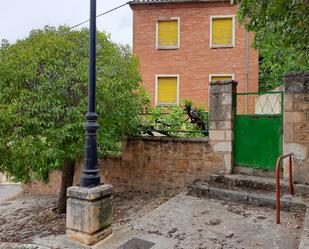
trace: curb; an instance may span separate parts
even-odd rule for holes
[[[207,183],[199,182],[188,187],[189,191],[188,190],[188,195],[199,197],[203,197],[223,200],[233,202],[246,204],[250,204],[261,207],[265,207],[276,208],[276,197],[268,194],[259,194],[241,191],[242,192],[228,189],[224,189],[210,186]],[[294,209],[301,209],[306,210],[306,204],[298,198],[289,196],[283,196],[281,199],[281,209],[285,211],[290,211]]]

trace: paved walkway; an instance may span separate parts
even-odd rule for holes
[[[294,249],[298,248],[301,230],[295,227],[302,225],[294,218],[292,213],[282,213],[282,224],[279,226],[275,224],[275,214],[274,210],[266,208],[259,208],[251,206],[233,204],[211,199],[201,199],[180,194],[133,224],[131,232],[123,231],[123,235],[117,234],[98,249],[115,249],[127,241],[128,236],[122,236],[131,233],[131,238],[136,237],[150,241],[156,244],[152,249],[169,249],[173,248],[192,249],[212,249],[223,248],[240,249],[244,248],[249,249]]]
[[[271,209],[223,202],[211,199],[201,199],[185,195],[183,192],[147,214],[143,217],[134,221],[117,231],[107,240],[96,245],[93,249],[118,249],[133,238],[140,239],[150,242],[153,246],[144,248],[158,249],[271,249],[297,249],[299,245],[302,232],[303,218],[303,213],[282,212],[282,225],[276,225],[275,220],[275,211]],[[48,238],[41,238],[34,241],[36,244],[46,246],[50,248],[86,248],[67,241],[64,236],[56,237],[52,236]],[[143,248],[145,247],[121,247],[122,248]]]
[[[19,185],[15,184],[0,184],[0,203],[5,201],[6,200],[14,197],[21,192],[21,187]]]

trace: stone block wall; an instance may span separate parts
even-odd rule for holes
[[[41,181],[32,181],[26,184],[22,185],[23,192],[26,194],[43,195],[54,195],[59,193],[60,189],[61,180],[62,174],[61,170],[54,170],[49,173],[49,182],[45,183]],[[100,158],[99,162],[101,173],[101,180],[105,183],[110,182],[109,178],[116,179],[121,177],[121,171],[120,173],[121,168],[120,166],[122,161],[121,157],[105,157],[101,159]],[[82,161],[77,161],[75,168],[74,181],[73,185],[79,185],[79,181],[81,172]],[[108,165],[108,166],[103,169],[103,165]]]
[[[294,180],[300,183],[304,183],[309,184],[309,72],[303,72],[299,73],[292,73],[285,75],[284,82],[285,91],[284,106],[284,153],[294,153]]]
[[[157,192],[161,191],[172,192],[177,192],[183,189],[189,184],[198,179],[204,179],[212,173],[217,173],[224,170],[224,161],[222,155],[218,153],[214,153],[212,148],[208,142],[208,138],[179,138],[157,137],[135,137],[126,139],[123,148],[122,157],[107,157],[100,160],[101,178],[103,182],[112,185],[115,192],[125,191],[124,190]],[[28,192],[34,194],[56,194],[60,188],[61,176],[61,171],[56,171],[51,173],[49,183],[34,182],[27,185],[23,188]],[[79,184],[81,168],[82,163],[80,161],[76,167],[74,183]]]
[[[232,173],[234,161],[233,160],[233,153],[234,131],[234,121],[236,113],[236,92],[237,82],[231,80],[229,81],[218,81],[210,82],[209,109],[209,137],[210,143],[213,149],[214,153],[220,154],[224,161],[224,165],[226,173]]]
[[[56,171],[51,171],[49,174],[49,182],[45,183],[41,181],[32,181],[26,184],[22,185],[23,192],[26,194],[45,195],[51,195],[58,194],[60,190],[61,179],[62,173],[61,175],[61,171],[55,170]]]
[[[112,180],[119,176],[114,172],[109,181],[119,184],[116,188],[122,188],[135,190],[142,189],[148,191],[159,191],[164,190],[171,191],[183,189],[186,185],[198,179],[205,179],[209,174],[221,171],[223,164],[221,157],[213,152],[211,147],[206,139],[154,137],[141,137],[137,138],[129,138],[124,146],[121,167],[121,179]],[[102,165],[103,171],[112,171],[109,165]]]

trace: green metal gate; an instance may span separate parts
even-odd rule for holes
[[[248,167],[266,170],[275,170],[277,158],[282,155],[283,141],[283,92],[271,92],[259,93],[237,93],[237,111],[235,123],[235,162],[236,166]]]

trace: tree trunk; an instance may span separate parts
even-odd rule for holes
[[[57,213],[59,214],[66,213],[67,190],[67,188],[73,185],[74,174],[75,168],[75,161],[67,160],[66,161],[65,159],[64,164],[62,171],[62,175],[61,186],[58,200],[57,209]]]

